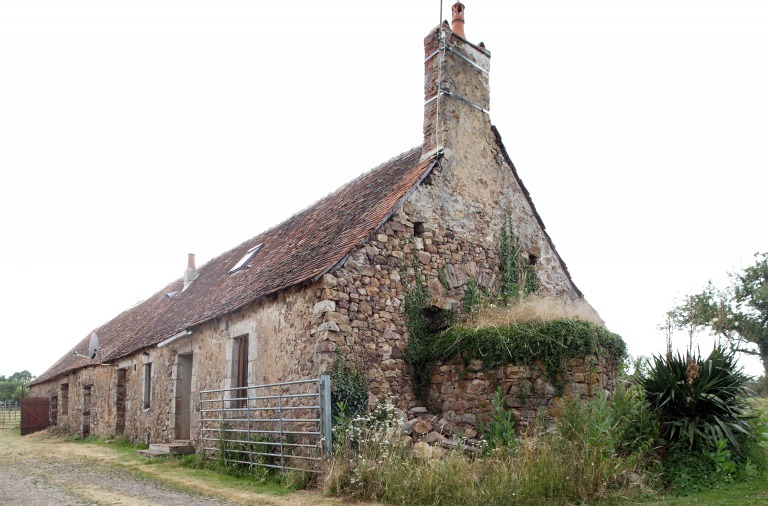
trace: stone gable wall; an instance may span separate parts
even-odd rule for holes
[[[364,358],[368,361],[371,392],[376,397],[393,395],[410,407],[415,401],[403,357],[407,340],[405,323],[402,312],[407,283],[412,282],[414,258],[426,282],[434,305],[445,308],[457,307],[471,279],[475,279],[481,288],[494,288],[498,271],[498,243],[504,218],[510,213],[525,257],[535,255],[537,259],[536,269],[543,294],[575,299],[579,296],[558,260],[526,200],[518,197],[522,192],[509,168],[494,148],[492,159],[467,160],[461,172],[473,172],[484,176],[466,180],[446,173],[451,169],[438,167],[395,214],[363,245],[355,249],[344,264],[325,276],[315,294],[319,301],[313,326],[318,352],[329,354],[339,349],[345,355]],[[451,191],[459,184],[462,193]]]

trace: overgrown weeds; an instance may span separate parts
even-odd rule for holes
[[[398,504],[463,505],[514,504],[560,504],[564,502],[580,502],[608,494],[633,492],[622,485],[621,475],[623,471],[640,469],[641,459],[620,455],[616,449],[624,442],[615,439],[611,432],[623,421],[624,411],[616,412],[611,404],[603,399],[596,405],[572,402],[563,407],[564,419],[571,421],[555,431],[517,439],[509,434],[511,419],[503,406],[497,403],[486,436],[490,450],[482,454],[465,454],[461,444],[453,451],[418,443],[411,449],[409,439],[399,431],[399,421],[391,416],[382,421],[380,415],[358,418],[343,440],[339,442],[330,471],[326,479],[326,492],[368,501],[372,500]]]
[[[479,328],[507,326],[525,322],[535,322],[544,323],[559,320],[576,319],[588,322],[603,327],[604,323],[594,309],[583,299],[570,300],[553,297],[547,297],[531,294],[519,299],[516,304],[507,306],[484,305],[476,309],[476,314],[472,316],[470,325]]]
[[[564,401],[559,411],[558,426],[553,430],[515,436],[511,417],[496,393],[492,415],[484,428],[485,451],[467,453],[461,444],[450,450],[414,442],[399,430],[400,420],[391,406],[380,406],[370,415],[356,418],[338,437],[333,461],[325,480],[325,493],[366,501],[379,501],[394,504],[465,505],[582,503],[597,501],[625,503],[628,498],[665,493],[681,496],[766,478],[768,470],[768,419],[760,415],[749,419],[754,437],[743,444],[741,453],[734,453],[725,438],[716,439],[714,445],[693,449],[684,440],[669,444],[663,439],[659,419],[638,385],[621,385],[610,399],[603,395],[587,400],[572,399]]]
[[[547,378],[560,393],[565,384],[562,372],[568,359],[591,356],[608,357],[608,366],[617,367],[626,353],[626,346],[622,338],[604,328],[582,320],[568,319],[545,322],[523,322],[509,326],[487,327],[454,326],[447,330],[415,344],[409,341],[407,358],[412,369],[415,390],[422,395],[426,393],[432,368],[435,362],[459,355],[467,362],[473,359],[481,360],[485,368],[489,370],[508,364],[531,364],[537,361],[543,365]]]

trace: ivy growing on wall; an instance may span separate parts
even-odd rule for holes
[[[421,386],[428,385],[430,371],[423,368],[423,357],[427,354],[431,331],[430,323],[425,314],[425,310],[429,297],[428,290],[425,283],[418,263],[418,259],[414,256],[412,261],[413,281],[405,290],[404,307],[405,322],[409,337],[408,344],[405,350],[404,357],[405,361],[410,367],[417,397],[421,399],[426,399],[427,390]]]
[[[607,354],[612,366],[618,366],[626,352],[625,344],[621,337],[600,326],[581,320],[569,319],[546,322],[526,322],[497,327],[477,328],[466,325],[455,325],[443,331],[436,330],[429,317],[427,307],[429,296],[417,259],[413,257],[413,282],[405,289],[404,314],[409,337],[404,359],[410,367],[415,396],[427,406],[430,375],[435,362],[459,355],[467,362],[479,358],[486,369],[494,369],[507,364],[542,364],[549,382],[561,393],[565,385],[563,373],[567,361],[572,358]],[[468,316],[474,314],[479,306],[493,302],[503,305],[511,304],[528,294],[536,293],[540,287],[535,267],[521,253],[521,246],[513,231],[511,216],[507,216],[501,227],[499,253],[499,280],[495,293],[481,290],[474,279],[469,281],[462,300],[462,310]]]
[[[502,224],[500,236],[499,249],[500,262],[499,267],[500,283],[499,281],[498,296],[499,302],[503,305],[507,305],[528,294],[536,293],[539,288],[539,281],[535,267],[520,253],[522,249],[518,239],[514,233],[511,215],[508,215]]]
[[[369,395],[368,381],[364,365],[360,363],[350,361],[337,350],[336,358],[331,373],[331,393],[332,415],[335,422],[346,419],[350,419],[367,412]]]
[[[581,320],[567,319],[547,322],[524,322],[506,326],[481,328],[456,326],[420,342],[418,347],[412,351],[411,362],[414,371],[413,378],[415,390],[421,401],[425,401],[429,386],[429,375],[435,362],[459,355],[467,363],[472,360],[481,360],[485,369],[490,370],[509,364],[522,364],[529,365],[539,361],[543,367],[548,380],[560,394],[566,384],[562,373],[568,360],[579,357],[608,354],[610,366],[618,366],[626,352],[626,346],[621,337],[597,325]]]

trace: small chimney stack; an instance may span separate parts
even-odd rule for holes
[[[183,279],[184,283],[182,291],[186,290],[192,283],[196,279],[198,275],[195,265],[195,254],[191,253],[188,256],[188,265],[184,272]]]
[[[461,2],[457,1],[452,7],[452,16],[451,29],[453,33],[467,40],[464,32],[464,26],[465,22],[464,17],[464,12],[465,6]]]

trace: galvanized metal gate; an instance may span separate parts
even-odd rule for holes
[[[20,412],[20,405],[18,401],[8,401],[4,402],[0,401],[0,429],[12,429],[19,428],[21,419]]]
[[[201,447],[204,455],[209,458],[217,458],[230,464],[320,472],[319,463],[331,454],[332,441],[331,428],[330,376],[324,375],[317,379],[313,379],[226,389],[201,391],[199,395],[200,421],[199,426]]]
[[[46,428],[49,424],[49,417],[50,413],[49,402],[47,398],[21,398],[21,435],[29,434]]]

